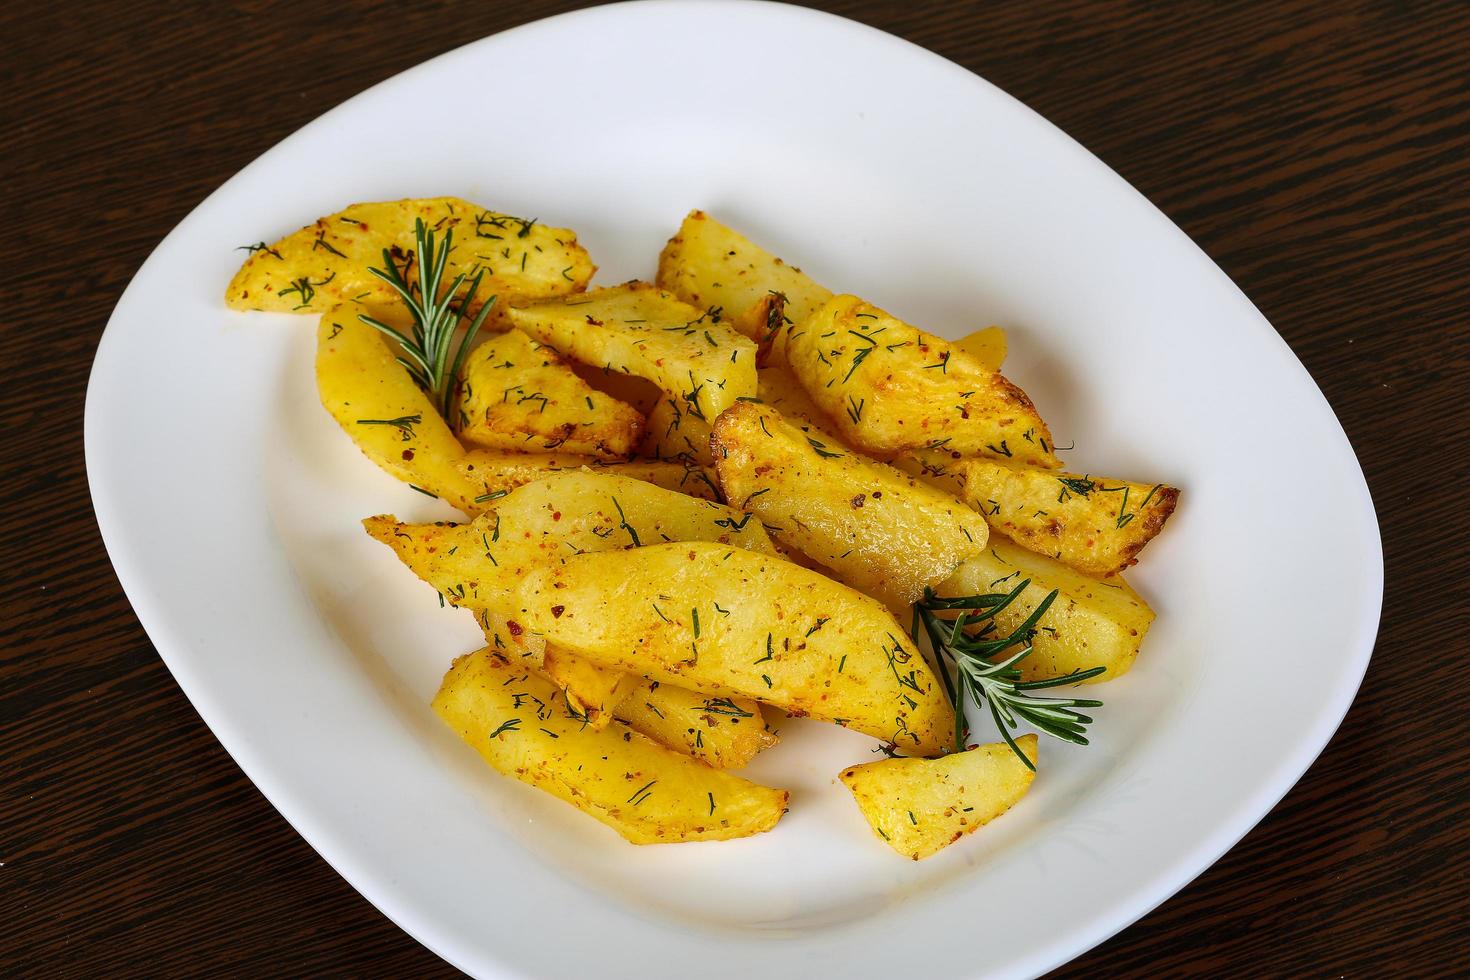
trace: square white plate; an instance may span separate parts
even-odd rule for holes
[[[201,204],[155,251],[121,298],[97,353],[85,414],[87,463],[98,520],[123,586],[160,653],[215,734],[282,813],[359,891],[416,937],[467,972],[484,976],[738,977],[752,974],[1018,976],[1041,973],[1121,929],[1198,874],[1263,816],[1315,758],[1348,708],[1371,653],[1382,595],[1381,549],[1370,497],[1343,431],[1306,372],[1258,312],[1198,248],[1116,175],[1037,115],[959,67],[890,36],[825,14],[770,4],[672,2],[605,7],[544,21],[455,50],[355,97],[272,149]],[[556,801],[487,771],[426,707],[451,657],[478,645],[468,614],[447,611],[356,523],[374,512],[419,519],[452,514],[375,470],[318,407],[312,377],[312,320],[226,311],[220,297],[247,241],[271,240],[351,202],[446,194],[578,229],[607,283],[652,275],[656,253],[689,207],[702,206],[830,284],[949,337],[1000,322],[1012,339],[1006,372],[1032,395],[1076,468],[1183,486],[1181,509],[1131,578],[1160,614],[1135,670],[1104,688],[1091,748],[1044,743],[1035,788],[1010,814],[928,862],[903,862],[873,839],[834,774],[872,756],[873,741],[830,726],[793,722],[750,774],[793,790],[792,811],[772,833],[744,841],[638,849]]]

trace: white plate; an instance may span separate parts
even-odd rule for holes
[[[880,32],[808,10],[753,3],[659,3],[600,8],[541,22],[455,50],[352,99],[271,150],[201,204],[155,251],[123,295],[100,345],[87,398],[86,456],[98,520],[124,588],[161,655],[221,742],[280,811],[367,898],[437,953],[474,975],[690,977],[939,974],[958,977],[1035,975],[1079,953],[1143,914],[1208,866],[1269,810],[1314,759],[1349,706],[1371,651],[1381,601],[1382,559],[1372,504],[1347,439],[1311,379],[1254,307],[1190,241],[1116,175],[1037,115],[957,66]],[[754,775],[793,788],[793,811],[773,833],[740,842],[637,849],[558,802],[487,772],[425,706],[452,656],[475,645],[476,631],[360,532],[358,518],[387,510],[414,519],[447,513],[372,468],[315,403],[310,320],[226,312],[220,297],[246,242],[277,237],[350,202],[448,193],[577,228],[609,283],[651,274],[656,252],[689,207],[703,206],[830,283],[949,336],[995,321],[1011,331],[1009,373],[1033,396],[1077,468],[1181,485],[1183,506],[1133,577],[1160,615],[1135,671],[1107,687],[1090,749],[1045,743],[1035,788],[1011,814],[929,862],[904,862],[874,840],[833,776],[843,764],[870,758],[871,740],[827,726],[794,722]]]

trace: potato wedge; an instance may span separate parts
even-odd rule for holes
[[[780,332],[775,344],[814,401],[836,424],[838,433],[851,444],[883,459],[907,451],[941,446],[965,456],[1013,458],[1036,466],[1057,467],[1049,431],[1025,392],[950,343],[907,324],[856,297],[844,295],[833,298],[805,320]]]
[[[1136,563],[1139,552],[1162,528],[1177,504],[1179,489],[1162,484],[1150,485],[1035,468],[1003,461],[973,460],[961,463],[966,501],[982,513],[992,526],[1023,547],[1054,558],[1078,570],[1101,577],[1111,576]]]
[[[590,457],[557,453],[533,454],[470,450],[457,463],[460,473],[475,485],[478,497],[495,498],[474,504],[474,512],[494,508],[494,500],[519,487],[554,473],[588,467],[591,471],[640,480],[666,489],[709,500],[718,500],[719,494],[710,473],[695,465],[679,461],[635,460],[620,462],[603,462]]]
[[[832,297],[832,293],[796,268],[750,242],[746,237],[696,209],[689,213],[661,253],[656,280],[657,285],[700,309],[719,307],[757,341],[770,332],[770,294],[779,293],[785,299],[777,315],[798,323]]]
[[[941,596],[952,597],[1009,592],[1025,580],[1031,582],[1019,598],[995,617],[1001,634],[1017,629],[1054,588],[1060,593],[1037,624],[1032,653],[1017,665],[1025,681],[1053,678],[1098,666],[1106,667],[1106,673],[1084,683],[1100,683],[1119,677],[1131,668],[1155,615],[1145,601],[1119,576],[1103,580],[1083,574],[1054,559],[1027,550],[994,533],[985,553],[963,563],[949,578],[934,589]]]
[[[388,473],[465,511],[474,504],[475,486],[461,475],[456,465],[464,450],[429,399],[400,364],[382,333],[358,321],[355,306],[334,307],[319,323],[315,373],[322,404],[365,455]]]
[[[569,710],[581,714],[587,725],[600,729],[613,719],[613,707],[621,703],[643,680],[639,678],[598,666],[566,651],[547,644],[543,638],[526,631],[518,624],[490,610],[480,609],[474,612],[489,647],[512,663],[532,666],[564,691]]]
[[[778,539],[834,571],[841,580],[894,607],[906,606],[920,598],[925,587],[941,583],[965,560],[984,553],[989,530],[983,518],[961,502],[885,464],[836,448],[820,430],[798,428],[767,405],[744,401],[721,415],[715,425],[712,445],[718,479],[728,502],[755,515]]]
[[[623,459],[631,454],[641,437],[644,419],[636,409],[591,387],[576,374],[560,354],[516,329],[488,338],[468,355],[460,376],[458,432],[463,443],[484,449],[528,452],[560,451],[608,460]]]
[[[552,643],[598,663],[716,696],[744,696],[898,743],[906,751],[937,755],[953,736],[954,714],[926,661],[880,603],[821,575],[769,555],[706,542],[648,545],[621,552],[577,555],[530,572],[519,581],[517,619]]]
[[[789,421],[798,426],[808,426],[825,431],[831,441],[845,449],[851,448],[846,442],[832,435],[835,428],[830,418],[811,398],[791,371],[783,365],[773,363],[760,368],[758,374],[757,395],[761,402],[777,410]]]
[[[959,454],[945,451],[943,446],[932,448],[922,448],[900,454],[890,462],[893,467],[955,498],[964,499],[964,479],[958,465],[965,458]]]
[[[738,398],[756,394],[755,345],[710,311],[701,311],[648,283],[631,282],[620,286],[595,290],[576,298],[528,304],[508,309],[505,315],[514,326],[585,364],[634,374],[654,382],[668,394],[682,400],[686,411],[710,421]]]
[[[623,672],[603,667],[562,649],[553,644],[548,644],[541,672],[566,692],[569,708],[583,716],[591,727],[602,728],[614,717],[614,710],[639,684],[640,678]]]
[[[544,639],[529,633],[499,614],[485,609],[474,610],[475,617],[489,647],[513,663],[524,664],[540,669],[545,660],[546,646]]]
[[[787,792],[760,786],[675,752],[616,722],[599,731],[584,726],[581,715],[568,710],[563,694],[552,683],[487,649],[456,659],[433,702],[433,711],[494,769],[558,797],[609,826],[633,844],[740,838],[771,829],[786,810]]]
[[[486,272],[478,295],[497,298],[496,313],[513,303],[559,296],[584,290],[596,269],[573,232],[490,211],[456,197],[354,204],[268,246],[263,242],[248,247],[250,254],[225,291],[226,304],[233,309],[320,314],[339,302],[353,300],[371,304],[393,302],[399,298],[389,285],[367,271],[384,265],[383,250],[390,249],[400,267],[411,260],[415,247],[415,220],[419,218],[440,234],[453,230],[456,248],[445,269],[446,284],[462,273]]]
[[[898,853],[915,861],[929,857],[1009,810],[1027,793],[1035,775],[1004,742],[975,747],[935,759],[890,758],[848,768],[838,776],[852,793],[865,819],[878,837]],[[1038,736],[1028,733],[1015,741],[1035,766]]]
[[[713,697],[669,684],[639,678],[636,686],[613,711],[617,719],[658,742],[717,768],[740,768],[759,752],[775,744],[778,738],[767,726],[758,702],[748,698]]]
[[[648,415],[646,434],[639,453],[644,457],[677,463],[681,465],[709,469],[714,465],[709,449],[711,428],[709,422],[687,410],[688,406],[675,396],[665,396]]]
[[[582,470],[556,473],[512,491],[495,502],[494,509],[465,524],[405,524],[386,516],[369,517],[363,523],[370,536],[391,547],[404,563],[452,605],[489,609],[506,616],[519,628],[530,628],[515,612],[517,582],[533,569],[572,555],[642,546],[653,542],[705,540],[771,555],[775,550],[760,523],[728,507],[663,489],[638,480]]]
[[[1006,356],[1008,347],[1004,330],[998,326],[990,326],[973,332],[954,342],[954,346],[968,354],[988,370],[999,373]]]

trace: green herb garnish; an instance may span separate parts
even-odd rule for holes
[[[1026,579],[1009,592],[952,598],[940,597],[927,587],[922,600],[914,608],[914,640],[921,623],[939,661],[939,672],[956,714],[955,750],[963,752],[969,731],[964,720],[965,703],[988,708],[1004,740],[1029,769],[1036,768],[1015,743],[1011,731],[1023,721],[1043,734],[1080,745],[1089,744],[1083,730],[1093,719],[1075,709],[1102,706],[1098,700],[1033,696],[1032,691],[1078,683],[1106,672],[1099,666],[1044,680],[1022,681],[1017,664],[1031,653],[1036,625],[1059,594],[1054,589],[1015,630],[1001,636],[994,617],[1014,602],[1031,583]],[[940,611],[959,611],[959,616],[951,621],[938,615]]]
[[[444,418],[451,418],[455,392],[455,380],[474,339],[496,301],[494,295],[484,302],[472,319],[469,315],[485,272],[477,272],[472,279],[462,272],[445,288],[441,287],[453,241],[453,230],[445,231],[441,247],[422,219],[415,219],[416,251],[400,270],[390,249],[383,249],[384,268],[371,267],[368,271],[394,288],[408,308],[414,320],[410,336],[370,316],[361,313],[358,319],[397,341],[404,352],[397,359],[429,395]],[[410,282],[404,275],[416,259],[416,281]],[[459,331],[463,321],[469,322],[461,336]]]

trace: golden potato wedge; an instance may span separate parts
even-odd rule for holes
[[[782,317],[799,323],[829,299],[833,294],[796,268],[750,242],[747,238],[700,211],[691,211],[661,253],[656,279],[657,285],[700,309],[719,307],[757,341],[771,332],[770,294],[777,293],[783,297],[783,308],[776,314],[778,326]]]
[[[1179,489],[1162,484],[1152,485],[1034,468],[1006,461],[972,460],[961,463],[966,499],[994,527],[1020,546],[1056,559],[1076,569],[1101,578],[1118,573],[1136,562],[1139,552],[1161,530],[1177,504]]]
[[[789,369],[779,364],[772,363],[761,367],[758,372],[757,396],[761,402],[777,410],[789,421],[799,426],[809,426],[825,431],[832,442],[847,450],[851,448],[844,440],[831,435],[836,428],[824,411],[814,402]]]
[[[813,399],[836,424],[838,433],[854,446],[885,459],[906,451],[940,446],[963,455],[1010,458],[1045,468],[1059,466],[1051,447],[1051,434],[1024,391],[948,342],[909,325],[854,296],[838,296],[776,338],[776,347]]]
[[[559,451],[610,460],[629,457],[641,438],[644,419],[636,409],[591,387],[576,374],[560,354],[516,329],[491,336],[469,353],[460,376],[457,429],[462,442],[484,449],[529,452]]]
[[[631,282],[620,286],[594,290],[578,297],[516,306],[505,312],[511,324],[585,364],[643,376],[683,402],[683,410],[710,421],[739,397],[754,396],[756,384],[755,345],[711,311],[695,309],[649,283]]]
[[[837,574],[842,581],[894,607],[907,606],[922,596],[924,588],[945,580],[962,561],[984,553],[989,530],[983,518],[958,500],[884,464],[837,448],[821,430],[798,428],[767,405],[744,401],[721,415],[715,424],[712,446],[718,480],[730,504],[753,513],[782,543],[796,548]]]
[[[516,613],[516,583],[533,569],[571,555],[641,546],[657,542],[706,540],[772,555],[774,548],[761,524],[736,510],[629,478],[581,470],[556,473],[519,488],[494,501],[494,508],[466,524],[405,524],[386,516],[369,517],[362,524],[373,538],[391,547],[405,564],[452,605],[491,609],[508,617],[519,628],[530,628]]]
[[[1054,559],[1027,550],[994,533],[985,553],[963,563],[949,578],[934,589],[940,596],[953,597],[1009,592],[1024,581],[1031,582],[1023,593],[995,617],[1000,634],[1017,629],[1053,589],[1060,593],[1036,625],[1032,653],[1017,665],[1025,681],[1055,678],[1100,665],[1107,671],[1086,683],[1102,683],[1128,672],[1155,616],[1148,604],[1119,576],[1101,580],[1081,573]]]
[[[852,793],[865,819],[876,835],[898,853],[915,861],[929,857],[1009,810],[1027,793],[1035,775],[1004,742],[978,746],[935,759],[889,758],[847,768],[839,777]],[[1037,735],[1027,734],[1015,740],[1035,766],[1037,751]]]
[[[592,664],[568,652],[546,644],[543,638],[526,631],[517,623],[487,609],[479,609],[474,612],[489,647],[513,663],[532,666],[563,690],[570,710],[581,714],[588,725],[595,728],[603,727],[613,719],[612,710],[640,684],[641,679]]]
[[[662,389],[647,379],[622,371],[616,371],[603,366],[593,366],[573,360],[568,363],[576,373],[590,386],[634,407],[640,414],[647,416],[658,402],[666,397]]]
[[[1006,356],[1008,347],[1004,330],[998,326],[990,326],[969,334],[954,343],[956,348],[965,352],[990,371],[999,372]]]
[[[522,663],[540,669],[545,660],[546,644],[543,638],[529,633],[499,614],[486,609],[474,610],[475,617],[489,647],[513,663]]]
[[[578,555],[529,572],[519,582],[517,619],[552,643],[603,665],[716,696],[743,696],[858,730],[922,754],[939,754],[953,737],[954,716],[948,700],[923,658],[882,604],[823,576],[772,556],[718,544],[694,541],[644,546],[626,551]]]
[[[890,465],[953,497],[964,499],[964,479],[958,465],[965,458],[957,453],[948,452],[941,446],[927,447],[903,453],[893,458]]]
[[[476,497],[502,496],[509,491],[554,473],[588,467],[595,473],[605,473],[644,481],[666,489],[709,500],[718,500],[719,494],[710,473],[695,465],[681,461],[633,460],[618,462],[603,462],[590,457],[557,453],[533,454],[470,450],[459,460],[458,467],[462,475],[477,487]],[[494,507],[494,499],[475,504],[472,513]]]
[[[777,737],[767,726],[758,702],[748,698],[713,697],[669,684],[639,678],[636,686],[613,711],[617,719],[654,740],[718,768],[741,768],[758,753],[776,743]]]
[[[709,422],[688,410],[688,406],[675,396],[665,396],[648,415],[645,438],[640,450],[640,455],[656,460],[663,460],[703,469],[712,468],[713,462],[709,447],[711,428]]]
[[[495,296],[497,311],[510,304],[584,291],[596,268],[573,232],[494,212],[455,197],[354,204],[268,246],[264,241],[248,247],[250,254],[226,289],[226,304],[233,309],[320,314],[339,302],[387,303],[399,299],[389,284],[368,273],[371,267],[384,267],[384,249],[390,250],[400,268],[411,262],[416,245],[415,221],[420,218],[440,235],[452,231],[456,250],[444,270],[446,286],[460,273],[485,272],[478,296]]]
[[[398,361],[383,334],[358,320],[354,306],[333,307],[319,322],[315,373],[321,403],[367,457],[390,474],[461,509],[469,509],[476,494],[473,484],[461,475],[456,465],[464,450],[429,399]]]
[[[433,702],[433,710],[495,770],[556,796],[602,822],[634,844],[733,839],[770,830],[785,811],[788,798],[786,791],[767,788],[711,767],[669,749],[617,722],[597,731],[585,726],[579,713],[568,710],[563,694],[549,681],[487,649],[456,659]]]

